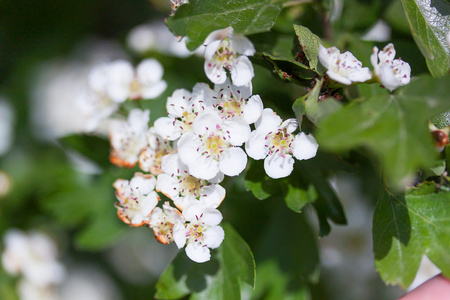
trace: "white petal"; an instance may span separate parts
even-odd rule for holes
[[[260,117],[264,108],[263,103],[259,95],[255,95],[250,98],[244,106],[243,109],[243,117],[245,121],[249,124],[252,124],[256,122]]]
[[[344,76],[337,72],[332,71],[334,70],[329,69],[326,73],[331,79],[337,82],[347,85],[351,85],[352,81]]]
[[[312,134],[306,135],[305,133],[301,132],[301,133],[297,135],[294,139],[292,146],[293,153],[294,157],[300,160],[310,159],[311,158],[316,156],[317,150],[319,146]]]
[[[291,118],[286,120],[281,124],[280,129],[282,129],[286,128],[287,133],[291,133],[295,131],[298,127],[298,123],[297,119]]]
[[[232,50],[237,52],[240,54],[248,56],[253,56],[255,52],[255,50],[254,46],[250,40],[246,37],[244,35],[238,34],[232,34],[234,33],[230,34],[230,42]]]
[[[202,194],[203,194],[200,198],[201,204],[202,202],[205,206],[210,207],[217,208],[221,203],[225,197],[226,192],[224,188],[221,186],[217,184],[211,184],[211,185],[204,188],[203,187]]]
[[[154,122],[154,126],[156,133],[160,135],[163,139],[168,140],[173,140],[171,141],[178,139],[181,135],[181,131],[180,127],[176,126],[175,123],[175,119],[168,117],[160,117]]]
[[[268,176],[275,179],[286,177],[291,174],[292,170],[293,170],[294,160],[291,155],[287,154],[283,158],[279,153],[275,153],[266,157],[264,164],[264,168]]]
[[[236,176],[240,174],[245,168],[247,163],[247,156],[244,151],[240,148],[236,147],[232,147],[222,152],[220,159],[219,167],[221,172],[228,176]]]
[[[216,41],[212,41],[206,45],[204,56],[206,61],[210,61],[213,60],[214,55],[218,49],[221,43],[221,40],[214,40]]]
[[[195,158],[191,157],[190,160],[190,164],[188,162],[189,172],[193,176],[202,179],[209,180],[217,176],[219,172],[219,162],[210,157],[208,158],[205,154]]]
[[[249,140],[245,143],[245,149],[248,155],[252,158],[256,160],[264,159],[268,154],[269,153],[269,149],[266,142],[266,135],[262,135],[256,130],[251,133]]]
[[[179,192],[178,191],[175,187],[179,186],[178,185],[178,181],[176,177],[171,177],[170,175],[164,174],[159,174],[156,183],[156,189],[168,197],[173,200],[174,198],[178,196]]]
[[[219,226],[215,226],[210,228],[206,231],[204,235],[204,239],[203,243],[209,248],[214,249],[220,246],[221,244],[224,239],[225,235],[223,228]]]
[[[171,153],[166,155],[162,158],[161,165],[162,171],[167,174],[171,176],[173,174],[176,176],[180,174],[180,164],[182,164],[183,163],[179,160],[179,156],[178,153]]]
[[[266,135],[270,133],[270,132],[274,132],[278,130],[279,127],[282,122],[282,120],[279,116],[274,113],[272,109],[269,108],[265,108],[267,109],[264,109],[259,120],[256,122],[255,127],[256,125],[256,130],[261,134]]]
[[[247,141],[250,135],[250,127],[246,121],[242,118],[238,117],[230,117],[232,118],[225,119],[223,123],[222,130],[228,134],[227,141],[231,144],[235,146],[240,146]]]
[[[210,81],[216,84],[221,84],[225,82],[227,78],[226,72],[222,65],[223,64],[218,61],[214,60],[206,60],[204,65],[204,69],[205,73]]]
[[[183,134],[177,143],[178,150],[178,154],[181,160],[184,164],[189,165],[194,160],[201,156],[200,148],[202,145],[201,139],[197,135],[192,132],[188,132]]]
[[[154,84],[161,80],[164,72],[162,65],[155,59],[145,59],[138,65],[136,70],[138,79],[140,82],[146,85],[150,84]]]
[[[174,228],[173,237],[175,243],[179,249],[183,248],[185,246],[186,242],[186,228],[183,226],[179,226],[178,228]]]
[[[167,84],[163,79],[155,84],[147,86],[143,86],[142,88],[141,97],[144,99],[152,99],[157,97],[163,93],[167,87]]]
[[[241,56],[237,58],[236,58],[235,62],[234,62],[230,71],[233,84],[237,86],[243,86],[249,84],[253,78],[254,77],[254,73],[253,66],[249,58],[245,56]]]
[[[173,92],[172,96],[169,97],[167,101],[166,108],[169,115],[175,118],[179,118],[182,117],[183,113],[186,111],[190,112],[189,100],[192,96],[192,95],[188,90],[182,89],[178,89]]]
[[[216,111],[210,111],[198,115],[194,121],[192,126],[194,133],[200,135],[204,135],[208,133],[213,132],[217,129],[219,129],[223,122],[221,118]]]
[[[198,243],[191,243],[186,246],[185,251],[188,257],[193,261],[198,263],[202,263],[210,260],[210,256],[211,257],[209,248],[205,247],[204,247]]]

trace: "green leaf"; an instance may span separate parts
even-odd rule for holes
[[[269,69],[270,70],[274,70],[276,75],[281,79],[287,81],[291,82],[291,81],[303,86],[309,86],[312,80],[317,74],[307,66],[291,58],[277,57],[271,54],[263,52],[261,53],[257,52],[252,59],[253,62],[258,64]]]
[[[298,39],[300,45],[306,58],[309,63],[309,68],[315,71],[321,75],[324,69],[318,62],[319,47],[322,43],[320,38],[314,34],[306,27],[298,25],[294,25],[294,29]]]
[[[168,18],[167,25],[175,35],[187,37],[187,46],[189,50],[194,50],[203,43],[209,33],[215,30],[232,26],[236,33],[240,33],[246,35],[268,31],[272,28],[281,10],[282,6],[281,2],[269,0],[248,0],[244,1],[234,0],[219,0],[212,2],[209,0],[190,0],[188,4],[183,5],[177,10],[175,15]]]
[[[408,287],[414,279],[422,257],[424,254],[442,271],[445,276],[450,276],[450,257],[448,253],[450,246],[450,193],[446,192],[435,193],[436,188],[430,190],[430,184],[416,187],[411,193],[396,195],[385,191],[379,200],[374,214],[373,225],[373,238],[376,267],[385,283],[398,284],[404,287]]]
[[[157,299],[177,299],[192,293],[191,299],[240,299],[241,291],[241,286],[245,282],[254,287],[255,281],[255,262],[250,248],[234,229],[231,225],[224,223],[223,226],[225,233],[225,238],[222,244],[215,253],[213,252],[212,259],[208,262],[200,264],[194,262],[187,258],[185,252],[181,251],[170,266],[163,273],[156,286],[157,291],[156,296]]]
[[[292,108],[300,125],[302,123],[303,115],[306,114],[309,120],[317,126],[319,126],[320,121],[325,117],[331,114],[341,108],[341,104],[333,98],[328,98],[319,100],[320,93],[323,83],[323,78],[319,79],[316,79],[314,87],[305,95],[295,101]]]
[[[450,31],[450,4],[442,0],[431,1],[419,0],[402,0],[403,7],[407,16],[411,29],[412,34],[416,42],[426,59],[429,70],[434,77],[442,76],[447,73],[450,67],[450,50],[445,38],[446,34]]]
[[[317,192],[312,184],[310,185],[307,190],[302,189],[289,184],[288,187],[288,191],[286,196],[285,201],[288,207],[292,210],[296,212],[300,212],[305,205],[309,203],[313,203],[317,198]]]
[[[450,93],[449,76],[438,79],[427,77],[419,78],[406,87],[399,89],[395,95],[377,95],[365,100],[355,101],[323,120],[316,135],[319,145],[324,148],[335,151],[342,151],[365,145],[376,152],[382,159],[384,172],[389,183],[396,187],[401,187],[418,167],[428,167],[433,165],[437,155],[434,149],[428,128],[428,119],[450,108],[448,97]]]
[[[247,191],[251,191],[254,196],[259,200],[263,200],[271,196],[274,192],[275,187],[272,180],[266,175],[263,165],[263,160],[259,161],[252,161],[251,166],[245,177],[245,187]]]

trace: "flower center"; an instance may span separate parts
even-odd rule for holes
[[[160,222],[158,222],[155,226],[151,227],[156,231],[158,236],[164,236],[167,240],[167,242],[169,242],[173,241],[173,230],[174,224],[168,221],[166,216],[163,216],[163,217]]]
[[[189,175],[179,180],[181,181],[180,183],[181,187],[180,192],[181,196],[185,196],[189,194],[190,194],[197,198],[200,197],[201,193],[201,189],[206,185],[204,181],[195,177]]]
[[[292,154],[291,143],[292,145],[292,139],[293,141],[292,135],[286,132],[286,128],[282,129],[280,129],[275,133],[269,134],[268,138],[270,142],[270,146],[269,154],[274,154],[272,153],[280,152],[281,156],[285,158],[285,154]]]
[[[224,38],[221,42],[218,49],[217,50],[214,55],[214,59],[221,62],[222,63],[230,70],[231,66],[230,62],[236,59],[238,56],[235,52],[231,51],[230,47],[230,43],[228,38]]]
[[[184,111],[181,117],[181,124],[180,126],[183,131],[184,132],[193,130],[192,129],[192,125],[197,115],[197,113],[193,112],[189,113],[188,111]]]
[[[229,146],[229,144],[225,139],[220,133],[216,132],[217,133],[213,134],[206,138],[205,143],[205,151],[207,155],[213,155],[215,159],[216,157],[218,160],[218,157],[223,150]]]
[[[241,116],[242,114],[242,100],[234,97],[232,97],[221,105],[222,108],[221,113],[224,117],[228,117]]]
[[[200,242],[203,240],[204,236],[204,223],[198,223],[194,224],[189,224],[188,226],[190,227],[186,234],[186,238],[190,241],[188,242]]]
[[[129,88],[130,94],[130,98],[134,100],[141,98],[142,88],[142,87],[139,81],[136,78],[132,80]]]

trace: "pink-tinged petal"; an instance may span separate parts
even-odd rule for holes
[[[260,134],[265,135],[269,134],[270,132],[274,132],[278,130],[279,127],[282,122],[282,119],[275,113],[274,113],[272,109],[268,108],[265,108],[262,113],[261,116],[255,125],[256,129]]]
[[[245,143],[245,150],[250,157],[256,160],[264,159],[268,154],[269,152],[269,147],[267,146],[266,135],[262,135],[256,130],[251,133],[249,140]]]
[[[210,111],[198,115],[195,119],[192,126],[194,133],[200,135],[205,135],[205,134],[213,132],[220,128],[222,124],[222,119],[216,111]]]
[[[153,85],[147,86],[143,86],[142,89],[141,95],[142,99],[151,99],[155,98],[159,96],[166,90],[167,86],[167,85],[166,81],[162,80]]]
[[[209,180],[217,176],[219,172],[219,162],[215,160],[211,157],[207,157],[205,154],[195,158],[191,157],[190,162],[188,165],[189,169],[189,173],[193,176],[202,179]]]
[[[215,226],[210,228],[206,231],[204,235],[204,239],[203,243],[209,248],[214,249],[220,246],[224,239],[225,235],[223,228],[219,226]]]
[[[216,60],[206,60],[204,66],[204,70],[209,80],[215,84],[221,84],[225,82],[227,78],[226,72],[222,64],[221,64]]]
[[[168,117],[159,117],[154,123],[154,129],[158,135],[159,134],[163,139],[173,141],[177,139],[181,136],[181,128],[175,125],[175,119]]]
[[[202,263],[210,260],[211,255],[210,254],[210,249],[206,247],[203,247],[201,244],[197,243],[191,243],[186,246],[185,251],[187,256],[193,261],[198,263]]]
[[[250,97],[245,105],[244,104],[243,111],[243,117],[245,121],[249,124],[252,124],[256,122],[260,117],[264,108],[263,103],[259,95],[255,95],[251,97]]]
[[[239,56],[234,62],[230,71],[233,84],[237,86],[244,86],[249,84],[253,78],[254,77],[254,73],[253,66],[250,60],[247,56]]]
[[[228,142],[234,146],[240,146],[247,141],[249,137],[251,132],[250,127],[246,121],[242,118],[238,117],[232,117],[224,120],[222,130],[227,133],[226,136]]]
[[[188,90],[182,89],[178,89],[173,92],[172,96],[169,97],[167,101],[166,108],[169,115],[175,118],[179,118],[183,116],[183,114],[186,110],[188,113],[191,108],[189,104],[189,100],[192,96],[192,95]]]
[[[264,168],[268,176],[275,179],[286,177],[290,175],[293,170],[294,160],[291,155],[285,154],[283,158],[279,153],[275,153],[266,157],[264,164]]]
[[[228,176],[236,176],[240,174],[245,168],[247,164],[247,156],[244,151],[240,148],[236,147],[232,147],[222,152],[220,159],[219,167],[221,172]]]

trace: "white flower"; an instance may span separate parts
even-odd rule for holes
[[[248,56],[253,56],[255,52],[254,46],[249,39],[242,35],[234,34],[232,26],[224,29],[213,31],[206,39],[204,43],[206,47],[204,55],[205,59],[204,69],[207,76],[213,83],[218,84],[224,83],[227,77],[225,69],[230,71],[233,84],[240,86],[246,85],[251,81],[254,76],[253,66]]]
[[[161,64],[155,59],[146,59],[141,62],[135,70],[131,63],[124,60],[120,60],[100,65],[94,68],[89,75],[88,79],[91,89],[101,94],[104,94],[116,103],[121,103],[128,99],[150,99],[155,98],[161,94],[167,87],[166,81],[162,80],[163,68]]]
[[[192,54],[187,48],[185,42],[186,39],[179,40],[176,36],[173,35],[163,21],[161,21],[156,23],[139,25],[130,31],[127,37],[127,44],[135,53],[144,54],[149,51],[156,51],[165,55],[171,55],[177,57],[186,57]]]
[[[130,181],[121,179],[116,180],[113,185],[116,190],[116,196],[119,201],[116,205],[119,217],[123,222],[132,226],[142,226],[150,222],[149,217],[155,207],[160,199],[156,192],[154,191],[156,180],[152,175],[145,175],[141,173],[136,173]]]
[[[371,62],[374,67],[374,73],[377,78],[382,85],[391,92],[397,88],[410,83],[411,70],[410,65],[400,59],[394,59],[396,52],[392,43],[390,43],[384,47],[382,51],[381,51],[376,47],[373,48],[373,53],[371,56]]]
[[[163,205],[163,209],[156,207],[151,214],[150,219],[149,227],[153,229],[155,236],[157,241],[163,244],[168,244],[173,241],[173,234],[174,230],[178,230],[180,228],[184,228],[184,218],[178,210],[170,206],[169,202],[165,202]]]
[[[265,159],[264,164],[264,168],[268,176],[275,179],[288,176],[293,170],[294,161],[293,157],[302,160],[309,159],[315,156],[318,148],[318,144],[312,135],[307,135],[302,132],[297,135],[292,134],[298,128],[298,123],[296,119],[289,119],[282,122],[281,118],[274,113],[271,108],[265,108],[261,117],[256,124],[256,130],[253,131],[248,141],[245,145],[246,151],[249,156],[256,160]]]
[[[348,85],[352,84],[352,82],[364,82],[372,78],[370,71],[367,67],[362,68],[362,63],[356,59],[354,55],[348,51],[340,55],[340,51],[335,47],[326,48],[320,44],[319,55],[319,59],[322,65],[327,69],[326,74],[332,79],[343,84]]]
[[[208,207],[217,208],[221,203],[225,196],[225,189],[218,184],[208,182],[208,181],[191,176],[186,165],[181,162],[177,153],[173,153],[165,156],[162,161],[162,168],[165,174],[160,174],[157,179],[156,189],[171,199],[172,199],[176,207],[181,210],[193,203],[201,203],[203,206]],[[215,182],[223,180],[223,176],[220,178],[215,178]]]
[[[204,207],[200,204],[192,204],[183,211],[183,215],[186,221],[185,227],[174,231],[174,240],[178,248],[182,248],[187,244],[185,251],[188,257],[192,260],[199,263],[205,262],[210,260],[210,249],[214,249],[220,246],[224,238],[224,232],[222,227],[218,226],[222,219],[221,213],[216,209],[208,207]]]
[[[213,92],[206,83],[197,83],[194,87],[192,93],[184,89],[175,90],[171,97],[168,98],[166,106],[168,114],[168,117],[162,117],[157,119],[154,124],[155,130],[162,138],[169,140],[177,140],[183,133],[192,131],[192,125],[196,117],[205,111],[212,110],[213,108]]]
[[[259,95],[252,95],[252,89],[251,82],[246,86],[241,86],[239,87],[230,83],[227,77],[226,83],[219,85],[215,85],[215,90],[217,94],[217,108],[219,109],[220,115],[224,118],[237,117],[241,117],[249,124],[255,123],[259,118],[263,109],[263,103]]]
[[[110,157],[111,162],[119,166],[122,166],[130,168],[134,166],[138,160],[138,156],[140,153],[147,145],[146,134],[148,130],[149,114],[149,110],[143,111],[139,109],[134,109],[130,111],[127,121],[121,120],[111,120],[109,128],[109,134],[112,151]]]
[[[2,264],[5,271],[12,275],[17,275],[21,274],[26,281],[37,287],[47,287],[47,286],[61,283],[65,275],[65,269],[57,259],[57,250],[53,241],[46,235],[36,232],[28,234],[16,229],[7,230],[3,238],[4,242],[4,251],[2,254]]]
[[[59,300],[57,289],[54,285],[44,286],[38,286],[29,281],[25,279],[23,279],[18,282],[18,294],[21,300]]]
[[[139,156],[139,166],[143,171],[152,173],[154,175],[158,175],[162,173],[161,167],[161,163],[163,156],[167,155],[173,151],[173,147],[171,146],[170,142],[165,140],[158,134],[156,132],[154,127],[149,129],[146,135],[147,141],[147,147],[143,150]]]
[[[240,174],[245,168],[247,161],[247,157],[244,151],[238,147],[248,140],[250,132],[250,127],[241,117],[234,117],[226,119],[221,118],[216,111],[211,111],[204,113],[196,118],[193,124],[193,131],[184,134],[177,142],[179,156],[182,162],[188,166],[189,173],[193,176],[201,179],[210,180],[217,176],[220,172],[229,176],[235,176]]]

